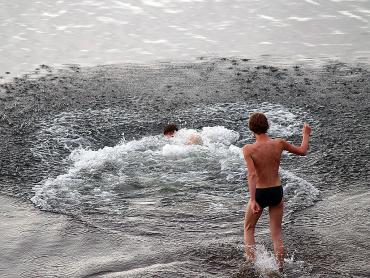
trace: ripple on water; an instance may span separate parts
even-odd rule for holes
[[[106,215],[113,223],[124,223],[124,227],[130,226],[137,227],[138,223],[147,223],[142,227],[147,227],[151,222],[166,219],[168,228],[176,229],[181,215],[184,227],[190,228],[194,218],[203,230],[209,225],[218,222],[221,228],[225,223],[235,222],[231,216],[241,212],[245,198],[245,166],[240,148],[244,143],[252,140],[251,134],[246,130],[245,124],[250,112],[261,111],[266,113],[271,123],[271,136],[290,136],[300,133],[300,128],[303,118],[309,117],[301,110],[291,111],[280,105],[265,103],[260,104],[228,103],[218,105],[194,107],[178,112],[178,118],[186,123],[188,117],[197,118],[200,122],[223,118],[225,122],[241,128],[240,133],[224,126],[206,126],[198,130],[182,128],[173,139],[166,139],[162,135],[148,136],[135,140],[126,140],[115,135],[116,144],[99,148],[93,148],[106,138],[105,132],[92,134],[92,130],[96,131],[103,127],[107,130],[137,122],[145,122],[148,115],[127,114],[121,111],[103,110],[92,110],[63,113],[57,117],[43,123],[32,151],[48,165],[49,162],[59,160],[64,173],[55,176],[48,174],[42,182],[34,186],[35,196],[30,200],[41,209],[70,214],[92,221],[96,215],[103,220]],[[309,183],[286,170],[282,170],[282,178],[288,181],[285,186],[288,211],[298,210],[311,205],[318,198],[318,191]],[[201,137],[202,145],[186,145],[187,137],[195,132]]]

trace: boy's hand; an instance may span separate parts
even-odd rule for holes
[[[261,210],[260,206],[258,204],[255,200],[251,200],[251,208],[253,213],[256,214],[260,212]]]
[[[311,127],[306,123],[305,122],[302,130],[302,134],[305,135],[309,136],[311,133]]]

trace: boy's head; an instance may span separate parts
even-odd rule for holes
[[[257,112],[255,113],[253,113],[250,115],[248,124],[249,128],[253,133],[257,134],[261,134],[266,133],[269,127],[268,121],[266,117],[263,113]]]
[[[164,129],[163,133],[166,137],[170,137],[174,136],[175,132],[178,131],[178,128],[176,124],[171,124],[167,125]]]

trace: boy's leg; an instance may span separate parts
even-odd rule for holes
[[[249,201],[245,211],[244,230],[244,236],[245,248],[246,258],[249,260],[254,261],[255,257],[255,244],[254,233],[256,224],[258,220],[262,213],[262,208],[259,213],[254,214],[250,206],[250,202]]]
[[[283,269],[284,257],[284,249],[283,242],[281,236],[281,226],[283,215],[283,210],[284,206],[283,199],[278,206],[269,207],[270,225],[271,236],[273,243],[275,256],[279,267],[279,271]]]

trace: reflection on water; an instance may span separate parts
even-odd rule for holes
[[[2,75],[7,71],[18,72],[33,69],[42,63],[49,64],[66,64],[75,63],[84,65],[169,60],[187,60],[202,56],[244,56],[252,58],[271,55],[284,61],[335,58],[343,60],[353,60],[368,61],[370,56],[369,24],[370,16],[368,1],[291,1],[189,0],[130,0],[84,1],[62,0],[54,2],[17,0],[13,1],[0,0],[0,7],[0,53],[2,60],[0,71]]]

